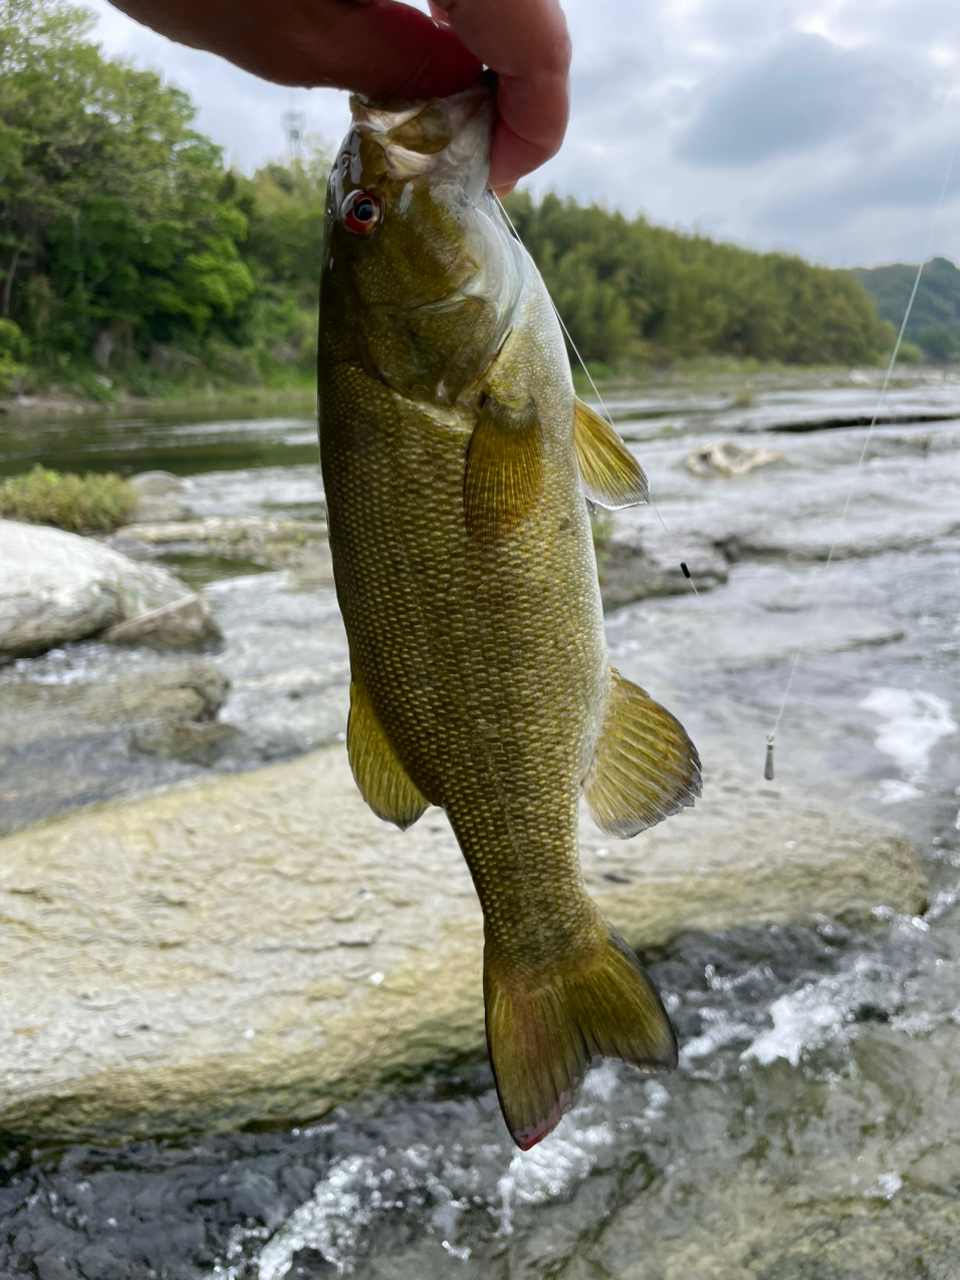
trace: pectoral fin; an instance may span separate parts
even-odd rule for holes
[[[428,806],[428,802],[410,779],[380,725],[361,685],[353,681],[350,692],[351,701],[347,732],[348,757],[357,785],[370,808],[380,817],[404,829],[416,822]]]
[[[520,407],[511,406],[490,395],[485,402],[468,444],[463,490],[466,526],[469,536],[482,545],[490,546],[520,526],[532,508],[543,483],[544,461],[542,436],[534,405],[530,401]]]
[[[587,497],[602,506],[615,509],[643,503],[648,500],[648,488],[645,474],[609,423],[581,400],[576,399],[574,417],[574,442],[577,461],[582,483]]]
[[[612,682],[607,709],[593,761],[583,781],[584,795],[593,818],[605,833],[627,838],[692,804],[701,791],[700,761],[696,750],[679,721],[642,690],[612,669]]]

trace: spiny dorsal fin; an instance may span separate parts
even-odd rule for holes
[[[404,829],[415,822],[428,806],[428,802],[410,779],[383,731],[362,687],[354,680],[350,690],[350,709],[347,732],[347,747],[349,762],[359,789],[370,808],[380,817]]]
[[[466,526],[469,536],[482,545],[490,546],[519,527],[530,511],[543,482],[544,466],[543,443],[535,406],[529,401],[521,407],[511,406],[489,395],[484,404],[468,444],[464,482],[464,502]]]
[[[604,507],[616,509],[643,503],[648,500],[648,488],[645,474],[609,423],[580,399],[576,399],[574,417],[574,442],[577,461],[584,490],[588,498]]]
[[[701,793],[700,761],[696,750],[679,721],[642,690],[612,669],[609,701],[593,761],[583,781],[583,791],[593,819],[607,834],[627,838],[692,804]]]
[[[526,1151],[549,1133],[572,1102],[590,1062],[597,1057],[616,1057],[648,1071],[675,1068],[677,1060],[676,1038],[659,997],[637,957],[614,930],[599,920],[600,937],[590,956],[564,956],[551,972],[531,977],[511,971],[488,946],[484,955],[484,986],[488,1046],[503,1115],[515,1143]]]

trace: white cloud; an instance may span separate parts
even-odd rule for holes
[[[760,247],[784,248],[839,265],[915,259],[923,250],[950,151],[960,130],[956,69],[960,61],[960,5],[952,0],[667,0],[655,5],[627,0],[565,0],[575,49],[572,120],[564,150],[529,182],[536,192],[555,189],[679,227],[693,228]],[[290,91],[258,81],[215,58],[173,44],[125,19],[104,0],[88,0],[101,20],[97,34],[108,51],[158,69],[189,92],[199,106],[199,125],[225,147],[231,160],[247,170],[284,150],[281,117],[291,104]],[[337,142],[347,124],[346,94],[297,90],[293,103],[307,117],[307,129]],[[960,261],[960,199],[948,202],[933,250]]]

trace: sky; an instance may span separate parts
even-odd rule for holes
[[[647,217],[650,221],[759,248],[786,250],[832,266],[871,265],[894,261],[918,262],[927,249],[960,262],[960,153],[939,212],[940,197],[960,136],[960,3],[950,0],[565,0],[574,47],[571,123],[561,153],[525,182],[538,195],[551,190]],[[157,70],[189,92],[199,108],[198,126],[224,147],[229,161],[247,172],[286,149],[281,117],[291,109],[304,115],[307,131],[336,145],[348,126],[346,95],[333,90],[290,90],[257,80],[220,59],[175,44],[134,23],[102,0],[84,0],[99,17],[95,35],[105,50]]]

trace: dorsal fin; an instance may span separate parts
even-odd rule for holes
[[[603,831],[615,836],[627,838],[692,804],[701,793],[700,756],[679,721],[642,690],[612,669],[609,699],[594,758],[583,781],[583,791],[592,816]]]
[[[640,504],[648,500],[648,488],[645,475],[620,438],[609,423],[577,397],[575,401],[574,422],[574,442],[577,461],[584,490],[588,498],[602,506],[614,509]]]

